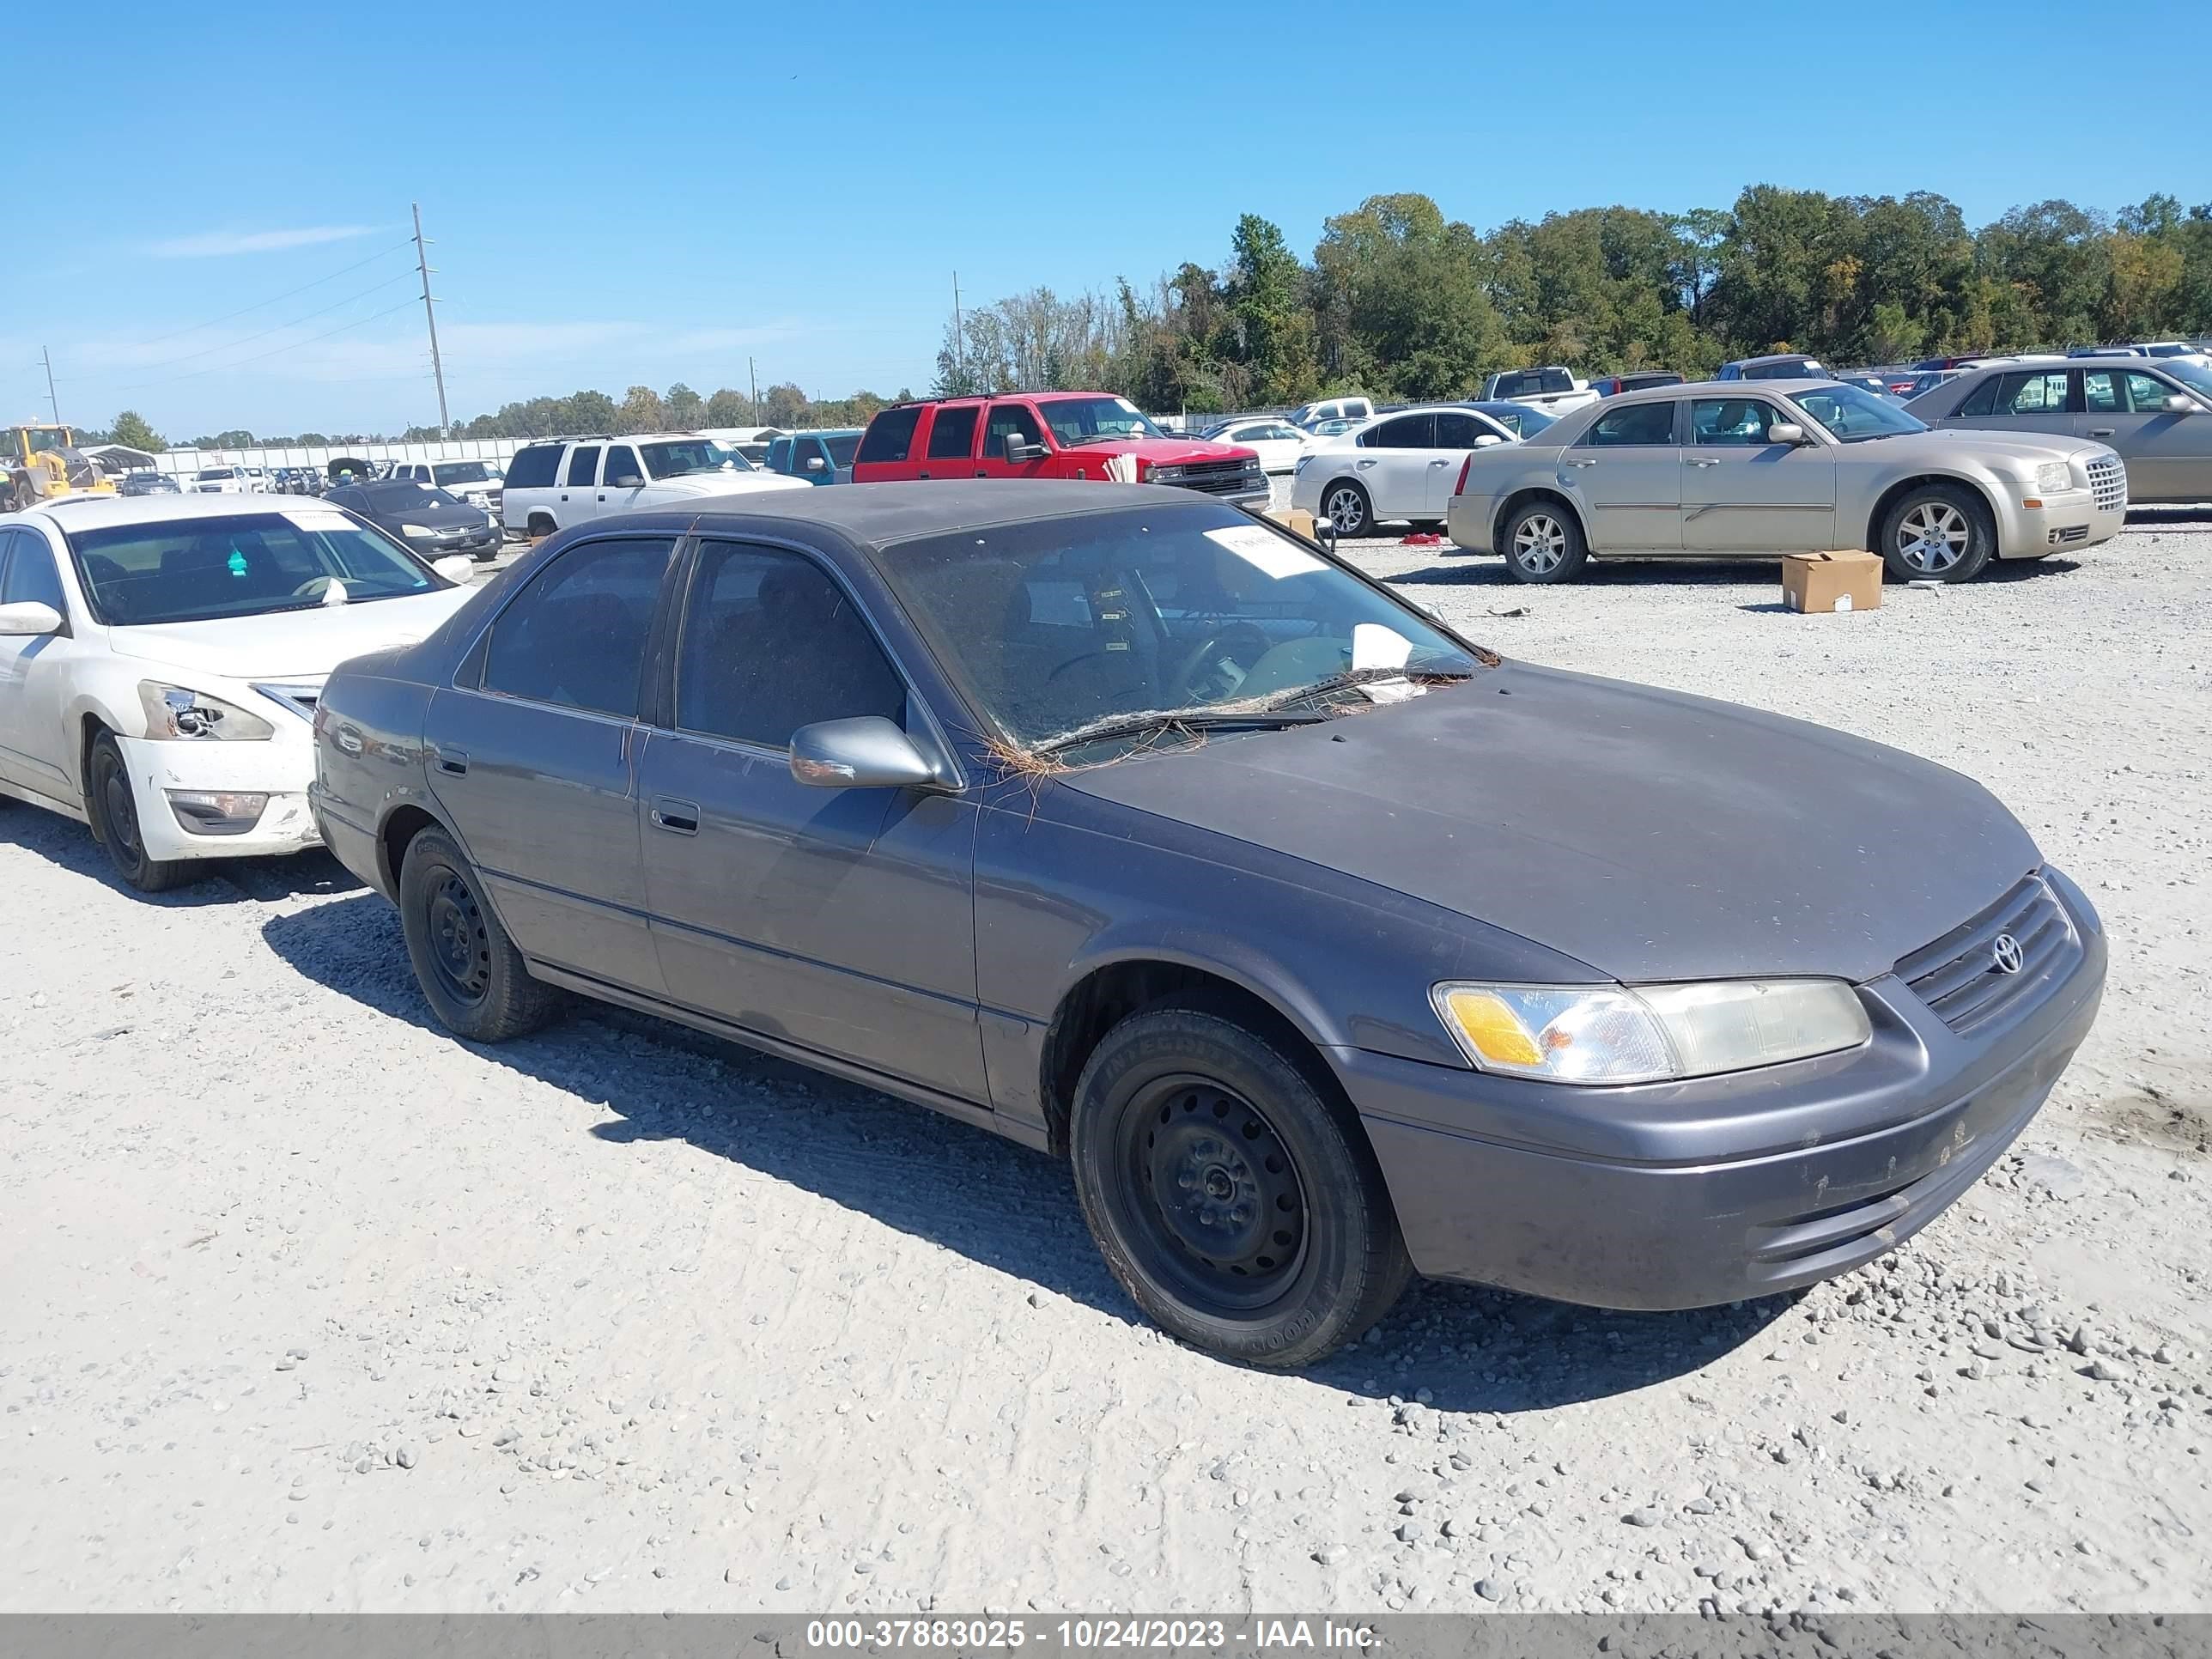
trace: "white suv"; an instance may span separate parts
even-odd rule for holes
[[[628,510],[694,505],[712,497],[811,487],[807,480],[762,471],[737,453],[696,434],[661,434],[549,441],[520,449],[508,462],[501,506],[501,519],[508,532],[538,538],[607,514]]]
[[[447,459],[428,462],[398,464],[392,471],[392,480],[416,482],[427,488],[443,490],[482,509],[496,521],[500,518],[504,478],[495,465],[479,459]]]

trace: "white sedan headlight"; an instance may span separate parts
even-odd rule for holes
[[[138,689],[149,740],[267,740],[273,735],[273,727],[258,715],[207,694],[160,682],[141,681]]]
[[[2039,465],[2036,476],[2037,487],[2043,494],[2056,494],[2064,492],[2073,487],[2073,478],[2069,465],[2063,460]]]
[[[1854,1048],[1869,1040],[1871,1024],[1853,988],[1841,981],[1801,979],[1622,987],[1529,986],[1450,981],[1434,986],[1431,997],[1437,1013],[1470,1060],[1483,1071],[1563,1083],[1631,1084],[1698,1077],[1770,1065]]]

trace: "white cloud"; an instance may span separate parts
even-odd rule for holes
[[[282,251],[349,240],[370,233],[376,228],[364,225],[342,225],[246,232],[210,232],[153,243],[149,251],[155,257],[174,258],[204,258]]]

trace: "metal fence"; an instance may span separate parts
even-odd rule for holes
[[[221,466],[325,468],[333,459],[345,458],[374,462],[416,462],[455,459],[478,459],[504,463],[530,440],[497,439],[299,446],[261,446],[234,449],[173,448],[155,457],[155,470],[173,476],[186,476],[207,468]]]

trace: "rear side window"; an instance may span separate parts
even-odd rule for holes
[[[1435,426],[1433,415],[1417,414],[1386,420],[1361,435],[1360,447],[1387,448],[1427,448],[1435,447],[1434,437]]]
[[[1609,410],[1593,424],[1583,442],[1592,447],[1666,446],[1673,444],[1675,405],[1671,402],[1650,402],[1624,406]]]
[[[822,720],[875,715],[900,722],[904,711],[906,687],[843,590],[812,561],[786,551],[731,543],[708,543],[702,548],[678,652],[676,723],[685,731],[783,748],[799,727]]]
[[[2004,377],[1990,374],[1972,389],[1954,410],[1954,417],[1990,416],[1994,411],[1999,386]]]
[[[2002,416],[2027,416],[2061,413],[2068,409],[2069,372],[2062,370],[2008,373],[1998,379],[1994,412]]]
[[[550,487],[555,483],[561,452],[558,445],[538,445],[526,447],[516,453],[509,464],[506,479],[507,488],[513,489]]]
[[[562,556],[508,605],[493,625],[482,684],[489,692],[622,717],[636,714],[642,659],[660,586],[674,545],[672,538],[623,538],[584,543]]]
[[[865,432],[856,458],[859,463],[903,461],[908,458],[921,410],[921,405],[883,409],[873,416]]]
[[[589,486],[593,483],[600,446],[578,446],[571,453],[565,474],[565,483],[569,487]]]
[[[933,422],[927,446],[928,459],[967,459],[973,453],[975,434],[980,410],[975,405],[938,408]]]

